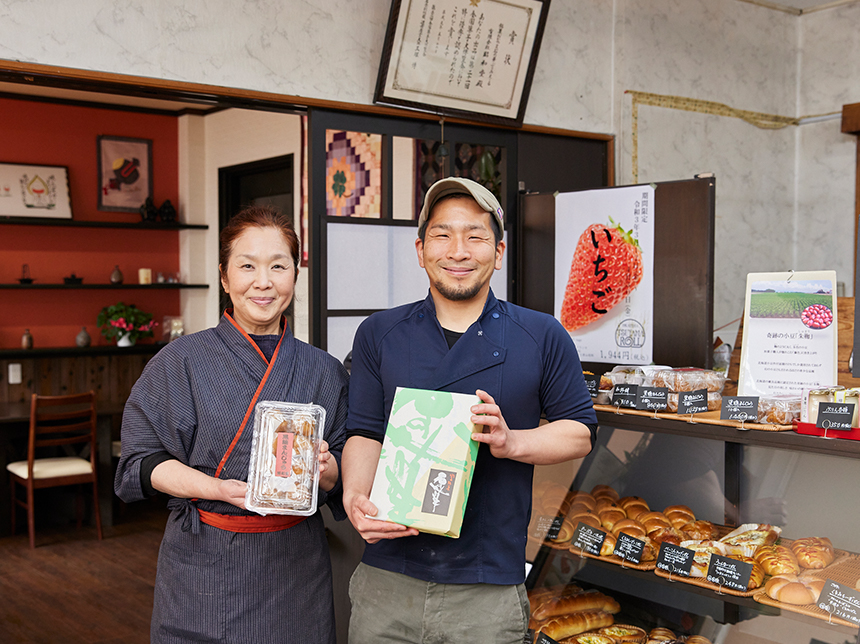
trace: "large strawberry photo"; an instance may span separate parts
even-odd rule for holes
[[[561,309],[561,323],[569,331],[574,331],[599,320],[634,291],[642,280],[643,272],[642,251],[636,239],[610,218],[610,225],[592,224],[580,235],[575,249]]]

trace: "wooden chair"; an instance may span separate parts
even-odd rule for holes
[[[17,504],[27,510],[30,547],[35,548],[34,490],[44,488],[91,483],[98,539],[103,539],[98,495],[97,476],[98,465],[97,452],[95,393],[91,391],[87,393],[61,396],[46,396],[32,395],[27,460],[8,464],[12,502],[12,513],[11,526],[13,535],[15,530]],[[72,448],[76,445],[81,456],[54,456],[47,458],[36,458],[37,448],[59,447],[74,454]],[[20,500],[16,494],[17,484],[26,488],[26,500]],[[77,524],[79,530],[83,514],[79,496]]]

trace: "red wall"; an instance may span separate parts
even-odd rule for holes
[[[98,212],[97,138],[98,134],[152,139],[154,201],[158,206],[167,198],[178,208],[178,121],[176,117],[0,98],[0,162],[68,166],[73,220],[138,222],[138,213]],[[74,274],[83,278],[85,284],[106,284],[115,265],[119,265],[127,284],[138,284],[138,267],[152,268],[153,281],[157,272],[178,272],[179,262],[178,232],[170,231],[139,231],[112,229],[2,225],[0,229],[0,284],[16,283],[25,262],[36,284],[62,283],[62,277]],[[74,338],[84,325],[96,344],[105,344],[94,323],[101,307],[119,301],[135,304],[159,320],[165,315],[179,315],[180,305],[178,290],[10,290],[0,290],[0,349],[18,348],[24,328],[30,328],[37,348],[74,346]]]

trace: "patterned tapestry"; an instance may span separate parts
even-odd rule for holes
[[[452,176],[469,178],[485,186],[503,203],[503,182],[502,169],[504,165],[504,147],[488,146],[459,143],[454,144],[454,171],[450,173],[451,154],[440,155],[441,142],[430,140],[415,140],[416,158],[415,205],[416,218],[420,211],[426,192],[433,183],[443,177]]]
[[[381,218],[381,165],[382,135],[343,131],[326,130],[326,215],[331,216]]]

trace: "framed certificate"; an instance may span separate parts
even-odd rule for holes
[[[517,126],[522,123],[550,0],[393,0],[374,101],[433,113]]]

